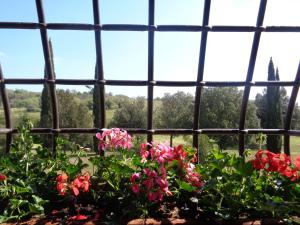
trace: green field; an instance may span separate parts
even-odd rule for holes
[[[290,142],[290,149],[291,157],[293,160],[298,156],[300,155],[300,137],[292,136],[291,135]],[[250,151],[249,159],[253,158],[255,153],[256,153],[257,149],[254,149]],[[238,149],[231,149],[229,150],[225,150],[226,152],[238,154]],[[282,153],[284,149],[282,147]]]

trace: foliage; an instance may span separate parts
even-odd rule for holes
[[[81,102],[77,102],[74,96],[70,90],[57,90],[57,96],[59,105],[59,122],[61,127],[71,127],[75,128],[82,127],[92,127],[92,118],[91,114],[88,110],[86,104]],[[68,134],[63,137],[73,142],[79,143],[80,145],[87,146],[91,146],[91,141],[89,137],[83,134]]]
[[[20,133],[11,146],[10,153],[1,155],[0,162],[0,172],[8,178],[4,182],[0,182],[0,221],[19,220],[34,214],[43,214],[45,206],[49,207],[50,200],[53,200],[53,196],[55,192],[53,188],[55,178],[60,170],[71,172],[81,170],[84,166],[80,157],[77,158],[77,163],[73,164],[69,162],[69,157],[61,151],[61,144],[65,143],[65,141],[58,141],[58,149],[57,156],[55,159],[49,150],[45,148],[39,143],[37,143],[35,138],[29,132],[32,127],[32,123],[28,122],[18,129]]]
[[[233,128],[239,126],[239,117],[241,104],[243,95],[242,91],[235,87],[226,87],[222,88],[205,88],[202,94],[200,108],[200,128]],[[256,109],[252,102],[249,102],[249,106],[247,113],[246,123],[249,128],[259,128],[259,122],[256,115]],[[219,135],[213,137],[217,142],[220,148],[223,149],[234,146],[234,143],[238,142],[238,136],[229,136]]]
[[[280,95],[280,87],[275,87],[269,86],[267,87],[266,100],[267,105],[266,116],[267,120],[266,121],[266,128],[274,129],[282,127],[282,105]],[[280,136],[268,135],[267,138],[267,148],[274,152],[280,152],[281,150],[282,141]],[[275,73],[274,64],[273,66],[272,57],[270,60],[268,71],[268,81],[277,80],[279,80],[278,68],[276,71],[276,75]]]
[[[142,97],[138,97],[134,99],[124,98],[118,109],[116,110],[114,114],[111,123],[107,126],[112,127],[133,128],[145,128],[146,126],[146,114],[145,99]]]
[[[193,125],[193,110],[194,106],[193,99],[193,95],[185,93],[181,91],[179,91],[172,95],[166,92],[163,97],[160,99],[161,103],[159,108],[157,110],[157,114],[155,119],[157,128],[191,128]]]
[[[256,158],[252,161],[245,162],[243,158],[216,150],[214,150],[208,156],[205,164],[201,166],[200,172],[203,178],[205,183],[201,197],[199,199],[199,205],[205,211],[210,213],[215,216],[225,219],[236,219],[242,216],[250,217],[270,217],[282,219],[288,219],[292,215],[299,215],[300,209],[297,203],[300,199],[299,181],[297,181],[279,173],[275,170],[269,170],[255,169],[260,161],[262,155],[260,151],[256,154]],[[263,160],[267,169],[273,164]],[[278,158],[286,156],[277,155]],[[299,168],[298,166],[297,177],[299,174]],[[295,167],[290,163],[293,168]],[[300,159],[299,157],[298,164]]]
[[[169,215],[176,207],[179,215],[198,218],[202,215],[206,218],[219,218],[223,220],[238,219],[242,217],[253,218],[259,218],[266,217],[279,219],[292,220],[292,216],[299,215],[300,187],[300,155],[293,163],[288,155],[277,154],[264,150],[259,150],[256,154],[254,159],[247,161],[242,157],[225,153],[219,150],[206,151],[205,157],[200,164],[194,164],[197,158],[195,149],[181,145],[173,147],[163,143],[143,143],[139,146],[133,145],[131,136],[124,130],[118,128],[108,129],[96,134],[101,149],[105,152],[105,156],[99,155],[88,156],[85,152],[81,151],[70,154],[65,154],[65,146],[71,144],[61,138],[57,140],[57,151],[55,157],[30,134],[32,124],[27,123],[19,129],[20,134],[13,143],[10,154],[4,155],[0,158],[0,221],[20,220],[35,214],[51,213],[52,209],[66,211],[65,217],[76,220],[85,220],[89,218],[84,207],[94,210],[104,210],[102,219],[117,224],[123,219],[141,217]],[[84,158],[89,159],[90,167],[84,162]],[[211,143],[207,136],[203,136],[204,141]]]

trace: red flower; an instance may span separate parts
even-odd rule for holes
[[[3,181],[7,179],[7,178],[4,174],[0,173],[0,181]]]
[[[73,180],[72,184],[74,188],[73,187],[73,192],[76,197],[79,193],[80,188],[83,192],[87,192],[89,191],[90,181],[90,177],[89,173],[85,173],[84,175],[78,176]],[[77,189],[74,189],[75,188]]]
[[[64,196],[66,192],[67,188],[67,184],[66,183],[62,183],[58,182],[56,188],[57,186],[57,189],[59,193],[59,195]]]
[[[57,182],[67,182],[68,177],[66,173],[61,173],[63,174],[58,175],[56,179]]]
[[[82,220],[86,220],[89,218],[87,216],[79,214],[79,215],[74,216],[69,218],[71,220],[81,221]]]
[[[290,168],[292,167],[287,167],[286,170],[282,171],[281,174],[291,179],[291,181],[296,181],[299,177],[298,171],[295,169]]]
[[[79,195],[79,191],[77,187],[73,186],[72,189],[74,195],[77,196]]]

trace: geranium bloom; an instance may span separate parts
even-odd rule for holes
[[[68,177],[67,174],[63,173],[59,175],[58,175],[56,179],[57,182],[67,182]]]
[[[184,165],[184,167],[186,171],[185,180],[193,186],[198,188],[202,186],[203,186],[203,182],[202,182],[200,174],[194,171],[195,169],[195,165],[192,163],[188,163]]]
[[[137,194],[140,192],[140,189],[138,184],[133,184],[131,187],[133,192]]]
[[[133,174],[132,174],[130,178],[130,182],[133,183],[137,180],[136,179],[140,178],[141,174],[140,176],[140,173],[135,173]]]
[[[58,182],[56,187],[59,194],[59,195],[64,196],[66,192],[68,187],[67,183],[59,182]]]
[[[80,189],[84,192],[88,192],[89,191],[90,181],[90,177],[89,173],[84,173],[86,174],[78,176],[73,180],[72,184],[75,188]],[[75,190],[73,190],[74,194],[78,192]]]
[[[0,181],[3,181],[7,179],[7,178],[4,174],[0,173]]]
[[[263,169],[269,172],[277,172],[284,176],[288,177],[292,181],[296,181],[299,177],[299,176],[297,169],[297,164],[300,159],[297,158],[295,164],[295,168],[294,170],[291,166],[291,157],[285,154],[276,154],[271,152],[267,150],[260,150],[256,153],[255,158],[252,162],[252,164],[254,168],[259,170]]]
[[[80,191],[87,192],[89,191],[90,181],[90,177],[89,173],[85,173],[84,175],[79,175],[70,183],[69,184],[67,180],[68,178],[67,174],[63,173],[59,175],[56,177],[57,185],[56,186],[60,196],[61,195],[63,196],[65,195],[67,190],[70,189],[75,196],[79,195]]]
[[[291,179],[291,181],[296,181],[299,177],[298,171],[295,169],[290,168],[292,167],[288,167],[283,171],[281,173],[282,175],[287,177]]]
[[[96,136],[99,141],[99,146],[102,150],[106,150],[108,147],[111,151],[112,150],[116,148],[130,149],[132,146],[132,139],[130,135],[124,130],[122,130],[118,128],[114,128],[110,129],[104,130],[102,134],[101,133],[97,133]]]
[[[144,168],[141,173],[136,173],[132,174],[130,178],[130,182],[132,183],[131,188],[133,192],[137,194],[141,192],[145,192],[144,193],[147,197],[149,201],[162,201],[164,196],[164,195],[171,196],[172,192],[168,190],[168,182],[166,176],[166,172],[165,168],[161,166],[159,172],[149,168]]]
[[[152,146],[148,143],[142,143],[140,146],[140,155],[142,159],[142,161],[141,159],[142,163],[146,162],[148,157],[149,157],[149,153],[150,154],[148,150],[147,151],[147,146]]]
[[[153,144],[151,150],[150,148],[150,152],[151,158],[155,160],[160,164],[170,161],[173,159],[173,148],[167,145],[160,143],[158,144]]]

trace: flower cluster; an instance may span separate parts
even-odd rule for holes
[[[113,129],[108,129],[104,130],[102,134],[101,133],[97,133],[96,136],[99,141],[99,148],[101,148],[103,150],[109,149],[112,150],[116,148],[130,149],[132,146],[132,138],[127,132],[127,131],[119,129],[120,128],[111,128]]]
[[[79,195],[81,189],[82,192],[87,192],[89,191],[90,183],[90,177],[89,173],[86,173],[82,175],[78,175],[70,184],[68,181],[68,175],[65,173],[61,173],[63,174],[58,175],[56,179],[57,183],[57,190],[59,193],[59,195],[64,196],[68,190],[71,190],[74,195],[77,196]]]
[[[4,174],[0,173],[0,181],[3,181],[7,179],[7,178]]]
[[[155,171],[148,168],[143,169],[141,173],[135,173],[131,175],[130,180],[130,181],[132,185],[132,191],[137,194],[140,194],[141,192],[145,192],[148,200],[153,202],[162,201],[164,195],[171,196],[172,194],[168,187],[168,182],[166,176],[166,172],[163,166],[160,171],[160,172]]]
[[[292,182],[293,181],[297,180],[299,178],[300,164],[300,156],[297,157],[295,161],[294,166],[291,162],[291,157],[285,154],[276,154],[267,150],[260,150],[256,153],[255,158],[252,162],[253,167],[256,169],[261,170],[265,170],[269,172],[277,172],[284,176],[290,178]]]
[[[173,148],[165,144],[159,143],[160,144],[151,143],[145,143],[141,144],[140,153],[141,161],[146,167],[141,172],[137,173],[133,173],[130,179],[132,191],[137,194],[144,191],[149,201],[162,201],[164,196],[170,196],[173,194],[169,189],[169,183],[167,177],[167,169],[174,167],[176,164],[176,174],[179,178],[184,180],[194,187],[198,188],[203,185],[200,174],[195,171],[195,166],[192,162],[194,161],[194,154],[192,157],[184,150],[182,145]],[[150,166],[154,164],[158,165],[153,168]],[[156,168],[160,168],[158,172]],[[175,160],[177,162],[174,164]]]

